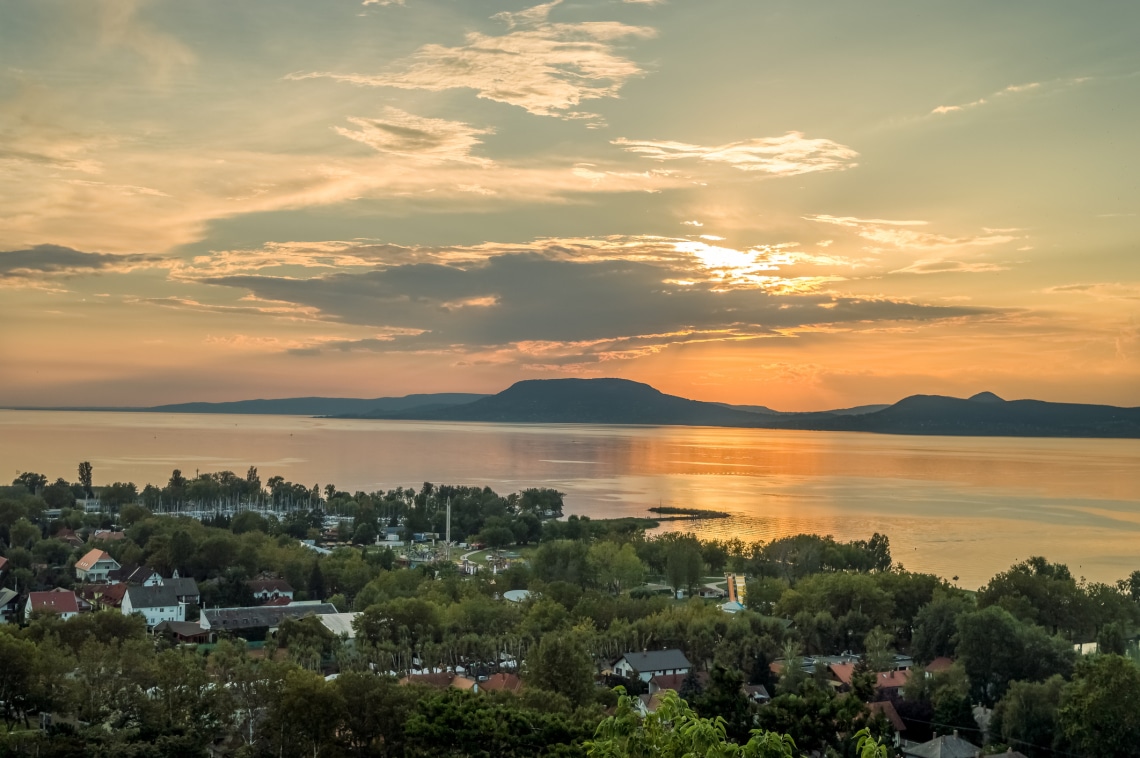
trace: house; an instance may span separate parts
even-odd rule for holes
[[[891,698],[897,695],[909,679],[911,673],[910,669],[904,669],[885,672],[876,672],[875,677],[874,688],[879,697]],[[829,663],[828,667],[839,690],[845,692],[850,690],[857,663],[850,661]]]
[[[355,640],[356,632],[353,622],[361,614],[358,612],[322,614],[317,617],[322,625],[336,636],[346,640]]]
[[[415,684],[426,686],[434,689],[445,690],[451,688],[476,692],[479,692],[479,684],[474,680],[467,677],[449,672],[434,672],[419,674],[410,674],[400,679],[398,683],[404,686]]]
[[[649,679],[648,686],[648,694],[654,694],[666,690],[672,690],[680,693],[689,674],[660,674]],[[710,675],[706,672],[696,672],[695,676],[697,687],[702,690],[708,685]]]
[[[29,593],[25,608],[25,618],[29,618],[34,613],[57,613],[64,621],[78,615],[80,610],[77,598],[74,592],[67,590],[57,589],[50,591]]]
[[[147,566],[140,566],[127,573],[121,580],[127,584],[150,587],[158,586],[163,583],[163,577],[157,570]]]
[[[759,704],[767,703],[771,700],[771,696],[767,689],[764,685],[758,684],[754,685],[750,684],[744,684],[741,688],[745,696],[752,702]]]
[[[98,586],[98,590],[91,599],[92,603],[102,609],[109,609],[120,610],[127,590],[129,585],[121,583],[115,583],[107,585],[102,585]]]
[[[102,541],[106,542],[119,541],[126,538],[125,533],[121,531],[117,531],[102,529],[97,529],[92,534],[90,538],[91,541]]]
[[[67,527],[61,527],[53,536],[54,539],[64,542],[73,548],[83,547],[85,543],[82,538],[71,529]]]
[[[911,674],[911,670],[906,669],[887,672],[880,672],[876,674],[876,678],[875,687],[878,697],[891,699],[901,695],[901,690],[909,680]]]
[[[2,575],[6,569],[8,563],[8,559],[6,557],[0,556],[0,575]]]
[[[293,600],[294,596],[294,590],[285,580],[276,578],[261,578],[246,581],[246,584],[250,589],[255,599],[263,602],[272,599],[283,597]]]
[[[198,623],[181,621],[163,621],[154,628],[155,635],[166,637],[180,644],[208,643],[209,632],[202,629]]]
[[[629,679],[636,672],[644,682],[649,682],[654,676],[669,674],[688,674],[691,664],[679,649],[663,650],[627,653],[617,660],[612,667],[614,673]]]
[[[301,603],[278,607],[272,606],[260,606],[218,609],[204,609],[201,613],[199,624],[203,629],[213,632],[238,632],[256,629],[276,630],[285,619],[294,620],[314,615],[336,614],[340,612],[330,603]]]
[[[520,677],[512,673],[498,673],[489,677],[479,685],[479,691],[504,691],[519,694],[524,686]]]
[[[164,621],[185,621],[185,605],[179,602],[172,588],[161,586],[142,586],[130,585],[127,589],[120,608],[124,615],[141,614],[146,620],[147,627],[152,629]]]
[[[7,588],[0,588],[0,624],[15,622],[15,616],[18,610],[18,602],[17,604],[18,593],[14,590]]]
[[[894,731],[893,746],[898,749],[901,745],[901,735],[906,729],[906,724],[900,716],[890,700],[872,702],[868,704],[869,711],[873,715],[881,714],[891,725]]]
[[[200,592],[196,581],[191,577],[180,577],[176,576],[172,578],[160,578],[160,586],[169,588],[174,592],[180,603],[191,605],[196,605],[200,603]]]
[[[656,711],[660,707],[664,693],[660,692],[655,694],[643,694],[638,696],[634,704],[635,707],[643,718]]]
[[[121,568],[120,564],[105,551],[98,549],[93,549],[83,556],[75,565],[76,578],[85,582],[105,582],[109,580],[110,573]]]
[[[939,736],[928,742],[903,747],[903,755],[912,758],[975,758],[980,752],[980,748],[958,736],[958,731],[954,730],[953,734]]]
[[[947,657],[941,656],[936,658],[927,665],[924,670],[928,679],[935,674],[948,670],[952,667],[954,661]]]

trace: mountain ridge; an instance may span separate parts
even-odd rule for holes
[[[1140,408],[1024,400],[1006,401],[988,392],[965,399],[934,395],[913,395],[878,410],[849,409],[800,413],[775,412],[763,406],[736,406],[693,400],[665,394],[647,384],[621,379],[552,379],[519,381],[500,393],[466,404],[434,409],[413,408],[398,412],[380,411],[352,415],[359,418],[502,423],[561,423],[683,425],[823,431],[845,431],[921,435],[1140,438]]]

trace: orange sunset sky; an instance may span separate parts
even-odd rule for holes
[[[952,3],[719,0],[555,0],[549,3],[439,0],[104,0],[0,0],[0,405],[131,405],[309,395],[373,397],[448,391],[493,392],[526,378],[619,376],[692,398],[804,410],[893,401],[914,392],[966,396],[985,389],[1009,397],[1140,406],[1140,3],[964,0]]]

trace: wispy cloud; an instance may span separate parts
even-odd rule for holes
[[[433,161],[454,161],[487,165],[491,163],[488,159],[471,156],[470,150],[481,143],[480,136],[493,133],[492,129],[478,128],[463,122],[417,116],[395,108],[388,107],[383,118],[350,117],[346,119],[357,128],[333,127],[338,134],[366,145],[378,151]]]
[[[1091,80],[1093,77],[1073,77],[1069,78],[1058,79],[1047,82],[1032,82],[1011,85],[983,97],[964,103],[938,106],[931,110],[929,115],[941,116],[970,110],[1014,96],[1035,92],[1041,92],[1076,86]]]
[[[793,176],[816,172],[845,170],[854,167],[858,153],[851,148],[827,139],[809,139],[799,132],[790,132],[780,137],[758,138],[716,146],[706,146],[670,141],[634,140],[622,138],[611,141],[626,150],[658,160],[696,159],[707,162],[727,164],[740,170],[760,172],[780,176]]]
[[[951,273],[984,273],[1004,271],[1009,270],[1008,266],[985,262],[966,262],[953,260],[933,259],[917,261],[905,267],[889,272],[893,274],[928,274]]]
[[[1099,299],[1116,300],[1140,300],[1140,284],[1117,282],[1101,282],[1097,283],[1080,283],[1056,286],[1046,289],[1045,293],[1056,294],[1081,294]]]
[[[142,58],[150,75],[160,82],[165,81],[175,69],[192,64],[196,61],[196,57],[189,47],[170,34],[158,29],[140,17],[140,11],[147,4],[147,0],[101,0],[100,39],[104,47],[121,47],[132,51]]]
[[[361,85],[433,91],[461,88],[475,89],[479,97],[524,108],[531,114],[571,119],[596,119],[596,114],[574,110],[584,101],[617,96],[625,81],[642,73],[640,66],[617,52],[617,45],[625,39],[653,37],[655,30],[613,22],[555,23],[547,19],[559,0],[518,12],[497,14],[495,18],[507,24],[508,32],[499,36],[470,31],[463,46],[426,45],[409,57],[394,64],[390,72],[374,74],[319,72],[289,74],[289,79],[325,78]]]
[[[1006,230],[986,230],[985,234],[954,237],[919,230],[918,227],[928,226],[928,222],[919,220],[862,219],[854,217],[839,217],[827,215],[816,215],[805,218],[812,221],[852,229],[857,236],[879,245],[886,245],[892,248],[926,252],[973,247],[986,247],[1011,242],[1020,238]]]

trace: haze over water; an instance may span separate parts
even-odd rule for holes
[[[530,425],[318,419],[304,417],[74,412],[0,411],[0,461],[12,477],[25,470],[73,479],[78,461],[92,461],[97,486],[117,481],[164,485],[175,467],[185,473],[258,468],[263,481],[276,474],[305,485],[334,483],[338,489],[374,491],[431,482],[489,486],[502,494],[532,486],[554,487],[566,493],[566,512],[599,517],[642,515],[653,505],[689,506],[730,512],[730,519],[668,523],[662,528],[694,530],[703,536],[766,540],[803,531],[834,535],[839,540],[865,538],[877,530],[890,536],[895,559],[909,569],[959,577],[958,585],[974,589],[1015,562],[1037,554],[1069,565],[1075,575],[1110,583],[1140,566],[1140,440],[1106,440],[896,436],[844,433],[678,427]]]

